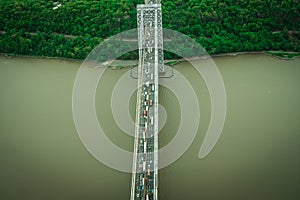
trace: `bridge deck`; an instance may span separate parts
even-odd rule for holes
[[[139,47],[138,83],[136,118],[136,125],[134,149],[135,155],[133,161],[132,183],[131,194],[131,200],[143,199],[148,200],[157,200],[158,194],[158,157],[157,153],[158,145],[158,72],[163,70],[163,55],[161,13],[161,8],[160,4],[149,4],[145,5],[138,5],[138,25]]]

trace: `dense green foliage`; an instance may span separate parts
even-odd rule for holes
[[[100,42],[104,39],[115,34],[129,29],[136,28],[136,5],[143,3],[143,0],[121,0],[117,1],[111,0],[92,1],[82,0],[61,0],[62,7],[52,9],[56,6],[55,1],[33,0],[0,0],[0,32],[0,52],[17,54],[53,56],[82,59]],[[281,50],[292,51],[300,51],[299,39],[300,35],[300,5],[298,0],[163,0],[163,26],[170,29],[177,30],[193,38],[203,46],[209,53],[214,54],[243,51]],[[136,52],[132,57],[137,56]],[[170,57],[170,53],[165,56]]]

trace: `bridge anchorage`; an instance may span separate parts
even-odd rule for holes
[[[159,75],[165,74],[163,49],[162,14],[160,0],[145,0],[146,4],[138,5],[137,8],[138,33],[139,55],[139,61],[137,74],[138,82],[137,102],[136,111],[136,125],[135,130],[134,153],[132,173],[131,200],[158,200],[158,83]]]

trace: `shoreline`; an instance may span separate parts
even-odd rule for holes
[[[273,57],[282,60],[291,61],[289,60],[294,60],[300,57],[300,52],[293,52],[273,51],[252,51],[248,52],[235,52],[219,54],[212,55],[199,57],[195,57],[187,58],[191,60],[198,59],[218,58],[221,57],[235,57],[241,55],[261,54]],[[58,60],[66,61],[79,62],[85,62],[83,61],[85,60],[60,57],[39,56],[23,55],[18,54],[14,54],[0,53],[0,56],[3,57],[10,59],[13,58],[25,58],[42,59],[46,59],[53,60],[51,59]],[[137,65],[138,60],[116,60],[108,66],[114,69],[120,69]],[[164,60],[167,62],[174,62],[175,60],[175,64],[171,64],[171,65],[175,65],[186,60],[182,58],[178,59],[174,59]],[[283,55],[292,54],[299,54],[292,57],[292,58],[288,57],[284,57],[276,55],[277,54],[285,54]],[[127,66],[119,66],[123,63],[124,65],[124,62],[127,63]]]
[[[300,55],[300,52],[292,52],[276,51],[251,51],[247,52],[236,52],[220,54],[213,55],[210,57],[217,57],[234,56],[250,54],[262,54],[284,60],[293,60],[299,57],[300,57]],[[299,55],[295,56],[291,58],[287,57],[276,56],[275,54],[281,54],[279,53],[288,54],[299,54]]]
[[[84,60],[68,58],[61,57],[57,57],[41,56],[25,55],[18,54],[14,54],[0,53],[0,57],[4,57],[8,59],[15,58],[24,58],[41,59],[57,60],[68,61],[79,62],[83,62]]]

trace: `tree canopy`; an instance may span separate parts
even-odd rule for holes
[[[142,4],[143,0],[98,1],[70,0],[50,1],[40,0],[1,0],[0,5],[0,52],[6,53],[45,56],[50,56],[82,59],[86,57],[88,53],[104,39],[123,31],[137,27],[136,14],[136,4]],[[300,5],[298,0],[162,0],[163,16],[163,27],[179,31],[191,37],[201,44],[210,54],[244,51],[279,50],[294,51],[300,51],[299,39],[300,35]],[[136,58],[137,54],[133,53],[126,58]],[[166,58],[170,58],[175,55],[166,53]]]

